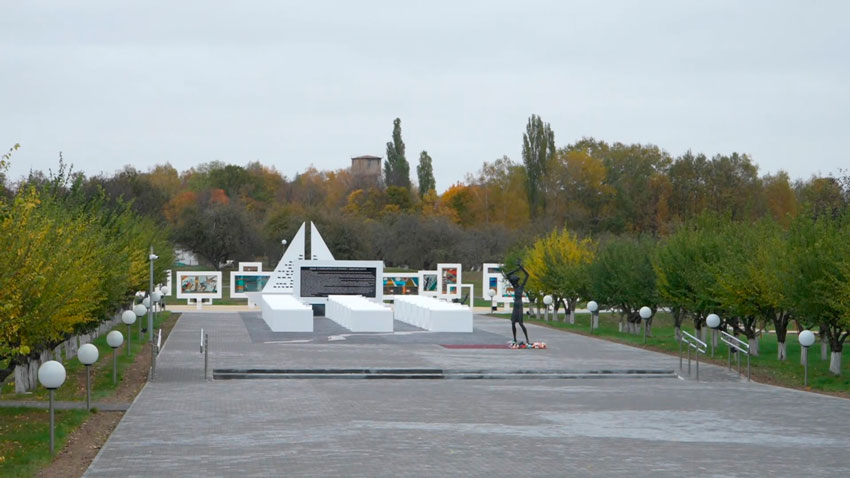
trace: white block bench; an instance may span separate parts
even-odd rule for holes
[[[473,314],[472,309],[460,304],[444,302],[435,298],[423,296],[396,296],[394,302],[394,313],[395,319],[433,332],[473,332]]]
[[[285,294],[263,294],[261,300],[262,318],[273,332],[313,332],[313,311],[311,306],[303,303],[291,295]]]
[[[326,305],[325,316],[343,327],[355,332],[393,332],[393,312],[389,307],[372,301],[362,296],[336,295],[330,295]]]

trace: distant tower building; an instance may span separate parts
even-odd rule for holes
[[[351,168],[352,177],[357,188],[365,188],[375,186],[379,186],[381,182],[382,171],[381,158],[376,156],[366,155],[351,158],[352,163]]]

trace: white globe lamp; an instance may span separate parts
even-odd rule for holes
[[[50,450],[52,456],[55,450],[54,443],[54,391],[65,382],[66,372],[64,367],[60,362],[50,360],[46,362],[39,367],[38,374],[38,379],[41,384],[49,390],[49,410]]]
[[[91,388],[90,373],[90,366],[97,361],[99,354],[97,347],[90,343],[88,343],[79,348],[77,356],[80,361],[86,368],[86,406],[87,410],[90,410],[91,396],[90,392]]]

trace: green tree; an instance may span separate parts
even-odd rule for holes
[[[717,232],[722,221],[715,216],[702,216],[680,227],[676,232],[659,243],[654,254],[653,267],[656,272],[658,290],[663,304],[670,307],[673,312],[677,333],[685,317],[691,316],[695,329],[701,330],[706,316],[718,310],[719,304],[711,292],[716,276],[710,266],[718,262],[726,246]]]
[[[384,164],[385,181],[387,186],[396,186],[410,189],[409,168],[409,164],[405,156],[405,146],[401,134],[401,119],[395,118],[392,136],[392,141],[387,143],[387,158]]]
[[[787,243],[784,231],[769,217],[755,223],[729,223],[718,234],[726,245],[718,261],[707,265],[716,277],[710,292],[716,299],[721,310],[728,316],[723,318],[736,332],[741,333],[748,338],[751,353],[756,356],[759,352],[758,343],[758,331],[761,325],[772,321],[777,336],[779,361],[786,358],[785,345],[788,323],[790,319],[789,303],[784,292],[784,283],[788,275],[788,264]]]
[[[802,214],[795,219],[790,230],[790,258],[791,268],[788,276],[788,289],[795,316],[808,326],[819,326],[831,348],[830,371],[836,375],[840,375],[843,346],[850,333],[850,310],[847,295],[850,278],[850,244],[848,240],[850,229],[845,221],[825,215],[815,219],[808,214]]]
[[[656,286],[656,275],[651,262],[655,244],[651,238],[618,237],[610,240],[602,244],[590,267],[590,297],[600,303],[619,309],[631,332],[636,334],[641,320],[639,313],[640,307],[649,306],[653,313],[646,325],[648,329],[661,300]]]
[[[420,152],[419,164],[417,167],[417,172],[420,198],[423,198],[427,192],[436,189],[435,179],[433,174],[432,159],[426,151]]]
[[[545,210],[546,193],[545,188],[545,179],[548,166],[556,153],[554,133],[549,124],[543,122],[539,116],[533,115],[529,118],[523,138],[522,155],[526,173],[526,189],[531,217],[539,217]]]

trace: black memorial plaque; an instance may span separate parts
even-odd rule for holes
[[[338,267],[306,266],[301,268],[300,296],[306,298],[327,297],[331,295],[361,295],[365,297],[376,298],[377,276],[376,267]]]

